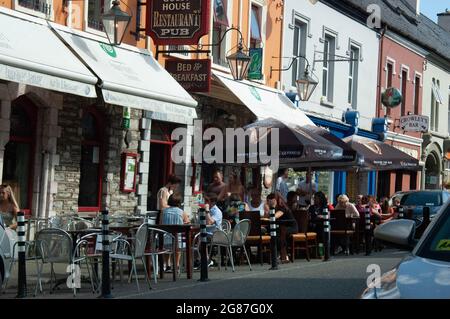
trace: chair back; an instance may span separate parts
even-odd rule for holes
[[[135,236],[134,253],[134,257],[136,258],[140,258],[144,255],[147,242],[147,235],[148,229],[146,224],[142,224],[138,229]]]
[[[58,263],[66,263],[70,264],[72,259],[72,254],[73,244],[71,236],[68,233],[61,229],[55,228],[47,228],[38,232],[36,236],[36,245],[38,252],[39,256],[41,257],[43,262]]]
[[[298,226],[298,232],[301,233],[307,233],[308,229],[309,222],[309,218],[308,211],[303,209],[299,210],[297,210],[293,211],[293,214]]]
[[[244,219],[239,222],[238,222],[233,229],[231,236],[231,245],[234,246],[242,246],[245,244],[250,228],[250,220],[246,219]]]
[[[346,218],[346,214],[345,210],[334,210],[330,211],[330,216],[332,219],[330,222],[331,226],[331,230],[350,230],[351,228],[349,224],[349,219]]]
[[[231,221],[230,223],[230,221],[226,219],[222,219],[221,227],[224,232],[228,233],[232,231]]]
[[[175,247],[174,248],[175,242],[175,236],[168,232],[158,228],[148,227],[148,239],[147,252],[154,253],[162,253],[174,251]]]
[[[67,225],[67,230],[83,230],[87,229],[92,228],[94,227],[94,223],[90,221],[77,217],[75,217],[71,219]]]
[[[241,221],[246,219],[250,221],[250,227],[248,236],[261,236],[261,221],[259,211],[247,211],[243,212],[240,212],[239,216]]]

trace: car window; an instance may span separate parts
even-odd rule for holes
[[[450,261],[450,205],[442,214],[437,221],[435,225],[419,249],[417,255],[421,257],[426,258],[445,261]]]
[[[401,198],[401,205],[407,206],[411,205],[418,206],[441,206],[442,202],[441,193],[435,192],[411,192],[413,193],[408,193],[404,194]]]

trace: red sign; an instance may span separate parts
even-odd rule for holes
[[[148,0],[146,6],[147,10],[146,15],[146,34],[152,38],[156,45],[193,45],[198,44],[200,38],[204,35],[208,33],[209,23],[210,0]]]
[[[172,60],[166,60],[165,65],[166,69],[172,76],[186,91],[191,92],[210,92],[211,70],[211,59],[198,59],[190,60],[174,59]]]

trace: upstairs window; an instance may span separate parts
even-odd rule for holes
[[[348,93],[348,102],[354,110],[357,108],[358,74],[359,65],[360,51],[359,47],[351,46],[350,55],[350,59],[353,60],[349,62],[349,70]]]
[[[100,31],[104,31],[103,25],[101,17],[104,12],[109,10],[111,6],[111,0],[88,0],[87,7],[87,26],[88,28]]]
[[[401,116],[405,116],[406,114],[407,93],[407,87],[408,75],[408,71],[406,70],[402,70],[401,77],[402,82],[401,83],[401,92],[403,99],[402,97],[401,110]]]
[[[322,96],[326,98],[328,102],[333,102],[334,77],[334,65],[336,42],[335,37],[331,36],[332,35],[327,34],[324,39],[323,68],[322,91]]]
[[[213,63],[226,67],[227,66],[226,55],[226,39],[219,43],[224,33],[229,25],[227,16],[228,0],[214,0],[214,5],[213,9],[214,13],[213,23],[212,42],[217,45],[212,47]]]
[[[306,23],[300,21],[296,21],[294,33],[293,56],[301,56],[305,57],[306,53],[306,49],[307,27]],[[292,85],[296,87],[296,80],[300,78],[304,74],[305,68],[305,59],[300,58],[295,60],[293,64],[292,77]]]
[[[386,75],[387,76],[386,81],[386,88],[388,88],[392,87],[393,75],[394,67],[393,63],[388,62],[387,64],[387,68]],[[391,108],[387,107],[389,108],[386,108],[386,114],[389,116],[391,113]]]
[[[51,0],[15,0],[16,8],[18,11],[33,12],[46,17],[51,16],[53,8],[53,1]]]
[[[257,6],[253,5],[252,4],[251,13],[251,28],[250,47],[253,48],[257,48],[261,46],[262,39],[261,32],[261,8]]]

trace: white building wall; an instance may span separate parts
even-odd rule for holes
[[[340,120],[342,119],[342,113],[352,106],[348,104],[348,84],[349,62],[335,62],[334,81],[334,95],[333,104],[321,103],[322,95],[322,62],[314,63],[314,51],[323,52],[324,46],[323,40],[324,34],[327,30],[336,35],[336,54],[350,58],[350,43],[359,44],[361,58],[359,62],[357,106],[356,110],[360,112],[360,128],[371,130],[371,119],[376,116],[376,101],[379,58],[379,41],[377,33],[364,24],[358,22],[346,16],[319,1],[314,5],[308,0],[285,0],[285,5],[283,38],[283,57],[289,57],[293,55],[295,18],[308,24],[308,33],[306,41],[306,56],[310,63],[314,67],[313,71],[319,83],[312,96],[308,102],[299,102],[299,106],[305,111]],[[292,85],[292,70],[282,72],[282,79],[284,92],[297,91]],[[283,68],[289,67],[290,59],[283,59]],[[316,59],[321,60],[324,58],[316,54]]]

